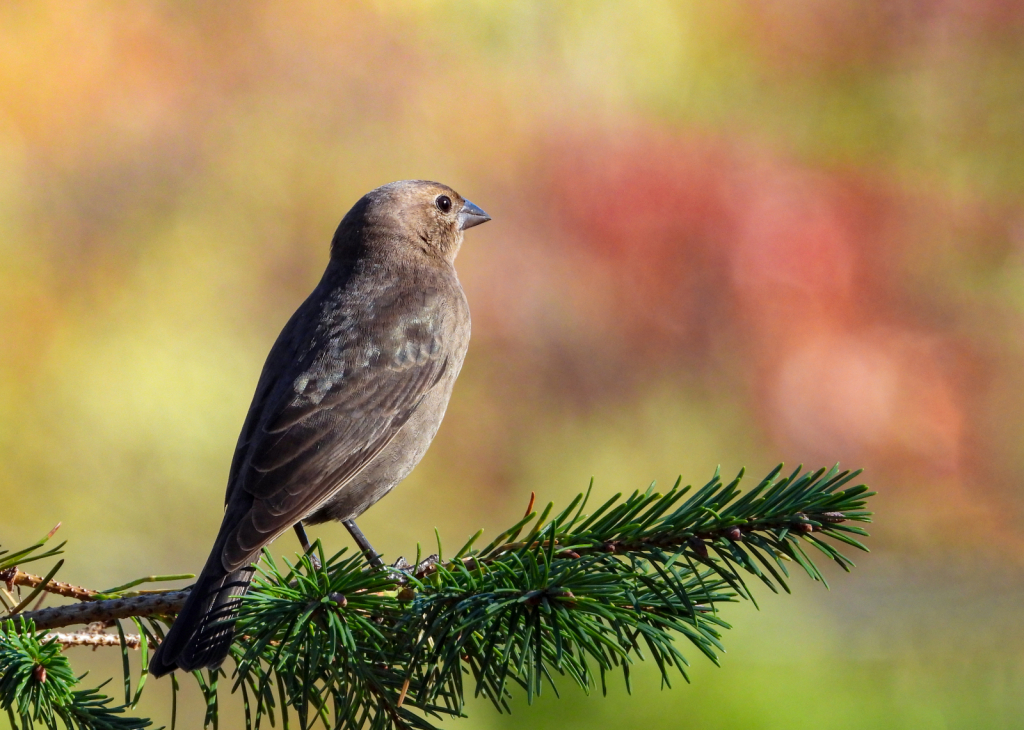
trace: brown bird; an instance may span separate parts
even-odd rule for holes
[[[401,181],[380,187],[361,198],[341,221],[331,244],[330,260],[319,284],[288,321],[268,355],[238,441],[229,474],[223,521],[210,555],[185,604],[150,663],[152,675],[221,665],[233,637],[232,619],[253,575],[252,564],[261,548],[293,526],[308,551],[302,522],[342,521],[374,562],[380,561],[353,521],[407,476],[424,455],[439,427],[468,347],[470,328],[469,307],[453,266],[466,229],[491,219],[484,211],[442,184],[424,181]]]

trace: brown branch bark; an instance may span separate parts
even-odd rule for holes
[[[51,580],[42,588],[46,592],[83,601],[94,601],[98,592],[92,590],[59,581]],[[12,590],[15,585],[35,588],[43,583],[43,577],[26,573],[15,567],[0,572],[0,580],[8,585],[8,590]]]
[[[119,635],[112,634],[83,631],[70,633],[55,632],[46,634],[44,641],[54,639],[64,647],[76,646],[89,646],[93,647],[108,646],[121,646]],[[139,649],[141,642],[140,636],[128,634],[125,638],[125,645],[131,649]]]
[[[118,599],[102,600],[50,608],[18,615],[34,621],[37,629],[46,629],[133,617],[162,616],[173,617],[182,609],[189,590],[164,593],[150,594]],[[0,617],[0,626],[18,617]]]

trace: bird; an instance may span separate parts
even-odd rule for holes
[[[292,527],[308,553],[310,549],[302,524],[341,520],[376,567],[381,563],[354,520],[406,477],[422,458],[439,428],[468,348],[471,326],[468,303],[453,265],[467,229],[491,220],[483,210],[447,186],[422,179],[392,182],[367,193],[344,216],[331,241],[329,261],[320,282],[287,322],[268,355],[240,433],[228,475],[223,519],[208,559],[183,606],[151,660],[148,672],[159,677],[172,671],[219,667],[228,654],[233,637],[233,619],[250,582],[259,550]]]

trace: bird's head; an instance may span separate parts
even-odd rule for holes
[[[453,262],[461,245],[464,230],[491,220],[484,211],[445,185],[430,181],[408,180],[391,183],[373,190],[357,202],[341,222],[332,245],[332,256],[354,251],[355,246],[380,245],[393,246],[396,239],[401,247]]]

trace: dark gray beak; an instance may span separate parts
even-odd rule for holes
[[[464,230],[491,220],[491,217],[480,208],[466,199],[464,205],[458,216],[460,230]]]

